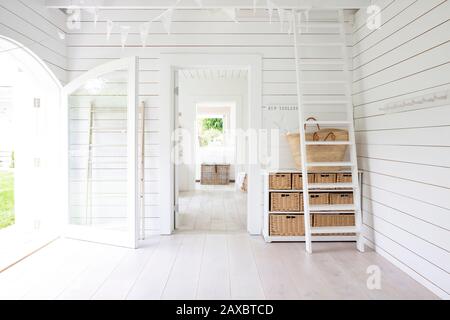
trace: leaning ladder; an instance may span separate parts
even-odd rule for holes
[[[95,116],[94,111],[95,113],[95,107],[94,102],[90,102],[90,106],[88,122],[88,127],[89,131],[88,134],[88,157],[87,161],[86,182],[86,197],[85,220],[84,225],[92,225],[92,164],[93,158],[92,160],[93,140],[94,120]]]
[[[139,110],[140,114],[140,123],[141,143],[139,169],[140,169],[139,178],[139,203],[140,211],[139,209],[140,215],[140,239],[144,240],[146,236],[145,231],[145,102],[141,102]]]
[[[360,204],[360,192],[357,162],[353,115],[352,92],[352,76],[348,65],[349,57],[346,46],[345,22],[343,10],[337,10],[338,18],[336,22],[324,22],[324,27],[334,26],[339,28],[339,42],[335,43],[323,42],[318,42],[307,46],[319,48],[340,47],[342,55],[340,59],[305,59],[301,56],[300,47],[301,28],[313,26],[320,27],[320,22],[312,22],[306,18],[301,22],[302,12],[295,12],[293,15],[294,37],[297,84],[298,106],[300,137],[301,162],[302,166],[304,207],[305,237],[306,251],[312,254],[312,234],[319,235],[339,233],[356,233],[357,250],[364,252],[364,245],[362,235],[362,216]],[[345,96],[346,120],[316,121],[307,123],[347,127],[349,135],[349,142],[335,141],[328,142],[306,141],[305,128],[306,118],[304,114],[306,103],[303,94],[303,84],[308,82],[303,80],[302,65],[328,65],[333,64],[342,65],[344,78]],[[352,174],[352,183],[346,187],[353,189],[354,205],[323,205],[317,206],[309,204],[309,194],[311,189],[334,187],[317,184],[310,184],[308,180],[308,172],[311,167],[350,167]],[[334,162],[307,162],[307,145],[332,145],[345,144],[349,147],[350,161]],[[343,211],[354,211],[355,217],[355,226],[343,227],[311,227],[311,213],[319,212],[324,213],[342,212]],[[333,101],[324,101],[319,103],[326,104]]]

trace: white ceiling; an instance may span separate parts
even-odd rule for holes
[[[191,79],[204,80],[228,80],[247,79],[247,70],[237,69],[183,69],[179,71],[179,77],[187,80]]]
[[[173,6],[176,1],[158,0],[109,0],[105,1],[93,0],[45,0],[45,3],[48,8],[70,8],[74,6],[85,8],[116,9],[161,9]],[[302,9],[319,8],[334,9],[338,8],[343,9],[355,9],[366,8],[371,4],[371,0],[281,0],[277,0],[276,3],[280,8],[293,8]],[[252,9],[253,7],[267,9],[267,1],[239,0],[202,0],[202,7],[207,8],[222,8],[226,7],[231,8],[248,9]],[[194,9],[199,8],[198,1],[190,0],[182,0],[177,3],[177,8],[190,9]]]

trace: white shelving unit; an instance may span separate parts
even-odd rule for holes
[[[302,174],[301,170],[296,170],[289,169],[285,170],[274,170],[264,172],[264,218],[263,235],[266,242],[305,242],[305,236],[273,236],[269,234],[270,229],[269,222],[270,214],[302,215],[304,211],[298,211],[294,212],[290,211],[270,211],[270,192],[277,192],[287,193],[294,192],[304,192],[300,189],[290,189],[286,190],[272,189],[269,188],[269,178],[270,174],[295,173]],[[354,212],[355,205],[322,205],[310,205],[310,210],[319,214],[334,214]],[[333,183],[321,184],[311,183],[310,186],[314,188],[314,192],[325,192],[329,193],[336,192],[352,192],[352,183]],[[319,242],[355,242],[357,239],[356,235],[312,235],[312,241]],[[362,171],[358,174],[360,189],[362,186]],[[325,173],[346,173],[346,171],[327,172]],[[361,204],[361,199],[354,199],[354,201],[359,201]],[[337,227],[333,227],[335,232]]]

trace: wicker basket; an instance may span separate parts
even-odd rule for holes
[[[324,205],[329,204],[329,193],[309,193],[309,204],[312,205]]]
[[[352,174],[350,173],[338,173],[336,176],[336,182],[339,183],[351,183],[352,181]]]
[[[230,165],[221,165],[201,164],[201,185],[225,185],[229,183],[229,177]]]
[[[313,227],[326,227],[347,226],[355,226],[355,216],[352,214],[313,214]],[[343,236],[354,235],[354,233],[337,233],[333,234],[326,234],[326,236]]]
[[[339,162],[344,160],[346,155],[347,147],[346,145],[309,145],[307,148],[307,162]],[[317,125],[318,131],[306,133],[305,141],[349,141],[349,135],[347,130],[331,128],[320,129],[320,125]],[[300,133],[288,133],[286,136],[295,162],[296,168],[301,169],[300,135]],[[341,169],[341,167],[311,167],[310,170],[321,172],[328,171],[337,171]],[[308,118],[307,121],[312,120],[316,121],[316,118]]]
[[[302,174],[297,173],[293,173],[295,174],[292,174],[292,189],[297,190],[302,190],[303,188],[303,183]],[[308,173],[308,182],[310,183],[314,183],[314,174],[310,173],[309,175]]]
[[[336,181],[336,174],[326,173],[316,173],[315,176],[315,182],[318,183],[335,183]]]
[[[289,173],[278,173],[276,174],[270,174],[269,179],[269,188],[273,190],[290,190],[291,188],[291,174]]]
[[[270,197],[271,211],[282,212],[301,212],[303,205],[303,199],[302,194],[295,192],[287,193],[271,192]]]
[[[353,204],[353,193],[351,192],[337,192],[335,193],[331,193],[330,196],[330,204]]]
[[[304,219],[304,215],[287,215],[271,214],[269,218],[269,236],[305,236]]]

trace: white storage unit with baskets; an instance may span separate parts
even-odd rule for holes
[[[278,242],[305,241],[303,190],[302,189],[302,172],[295,170],[285,170],[281,171],[269,171],[264,177],[264,219],[263,234],[266,242]],[[309,204],[315,207],[326,206],[326,211],[321,212],[318,210],[311,214],[311,227],[343,227],[355,225],[354,204],[351,173],[346,171],[330,171],[328,172],[316,172],[308,174],[308,180],[310,185]],[[312,241],[356,241],[356,235],[347,233],[332,233],[324,235],[312,235]],[[362,182],[362,173],[359,173],[359,186]],[[335,209],[330,211],[330,206]],[[360,202],[361,198],[356,200]]]

